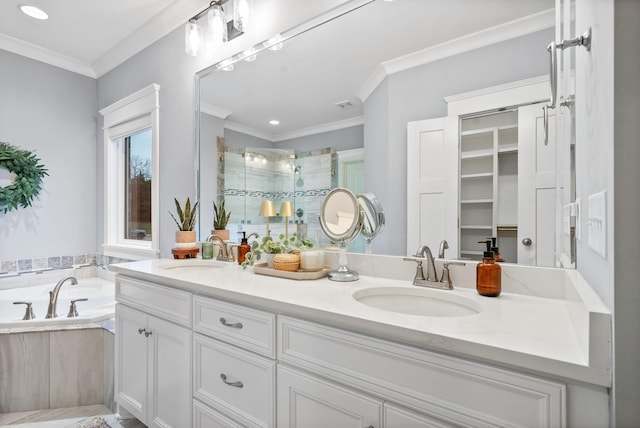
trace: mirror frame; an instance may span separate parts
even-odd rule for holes
[[[322,230],[325,234],[332,242],[346,246],[350,242],[361,232],[364,223],[363,219],[364,215],[357,198],[349,189],[337,187],[331,190],[324,198],[321,206],[319,219]],[[352,203],[353,211],[353,220],[347,229],[342,233],[337,233],[331,230],[327,221],[327,216],[326,212],[331,199],[336,197],[338,195],[346,195]]]

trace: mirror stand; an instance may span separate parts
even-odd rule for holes
[[[338,268],[328,273],[329,279],[334,281],[341,282],[349,282],[358,280],[359,278],[358,272],[352,270],[348,267],[346,251],[347,249],[347,244],[344,240],[340,244],[339,253]]]

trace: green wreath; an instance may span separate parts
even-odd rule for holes
[[[42,187],[43,177],[48,174],[43,165],[39,164],[40,161],[35,154],[29,151],[20,149],[7,143],[0,142],[0,167],[5,168],[14,174],[13,183],[4,187],[0,187],[0,211],[6,213],[14,209],[18,209],[19,206],[25,208],[31,206],[31,202],[39,193]]]

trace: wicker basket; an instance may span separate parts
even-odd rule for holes
[[[275,270],[279,270],[293,272],[299,270],[300,264],[300,260],[299,255],[295,254],[275,254],[273,262],[273,266]]]

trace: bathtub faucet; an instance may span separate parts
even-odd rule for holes
[[[50,298],[47,314],[45,318],[49,319],[57,317],[56,309],[57,303],[58,294],[63,284],[69,279],[72,285],[77,285],[77,279],[72,276],[66,276],[58,281],[53,290],[49,292]]]

